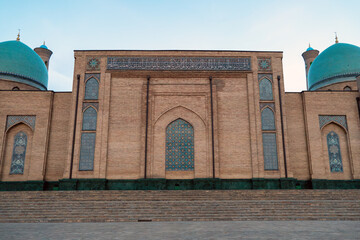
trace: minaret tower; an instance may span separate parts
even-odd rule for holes
[[[49,61],[51,56],[53,52],[47,48],[46,44],[45,46],[45,40],[42,46],[41,44],[41,46],[34,49],[34,50],[41,58],[46,66],[47,70],[49,67]]]
[[[312,48],[309,43],[309,46],[305,52],[302,55],[303,58],[305,63],[306,76],[306,80],[307,88],[308,90],[308,74],[310,67],[312,63],[319,54],[319,51]]]

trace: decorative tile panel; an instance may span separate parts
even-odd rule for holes
[[[85,87],[85,95],[84,99],[87,100],[96,100],[98,99],[99,85],[98,81],[95,78],[91,78],[86,82]]]
[[[97,111],[99,107],[99,103],[95,102],[84,102],[82,108],[83,112],[87,107],[91,106],[95,108]]]
[[[347,126],[346,116],[342,115],[321,115],[319,116],[319,120],[320,130],[324,126],[331,122],[334,122],[340,125],[346,129],[348,129]]]
[[[194,132],[193,128],[191,124],[182,119],[177,119],[168,125],[166,131],[166,161],[165,166],[167,171],[190,171],[194,170]]]
[[[96,133],[82,133],[81,138],[81,146],[80,153],[79,170],[81,171],[92,171],[94,166],[94,155],[95,147]]]
[[[341,154],[339,141],[339,137],[338,136],[335,132],[331,131],[327,136],[328,153],[329,155],[330,171],[333,172],[343,172],[343,168]]]
[[[259,86],[260,96],[260,100],[269,101],[273,100],[273,96],[272,83],[269,79],[265,78],[264,78],[260,81]]]
[[[27,145],[27,135],[23,132],[21,131],[15,135],[14,140],[13,150],[11,166],[10,170],[10,174],[23,174],[24,172],[25,157]]]
[[[25,123],[26,124],[34,130],[35,130],[35,126],[36,116],[27,116],[21,115],[23,116],[7,116],[7,121],[6,130],[7,130],[11,127],[21,122]]]
[[[82,130],[85,131],[96,131],[97,121],[97,111],[92,107],[88,107],[83,113],[83,117]]]
[[[100,59],[96,57],[88,57],[87,60],[86,69],[92,71],[100,70]]]
[[[258,58],[258,70],[261,71],[271,71],[271,58]]]
[[[275,104],[273,103],[265,102],[261,102],[260,105],[260,109],[262,109],[266,107],[269,107],[275,111]]]
[[[274,112],[269,108],[265,108],[261,113],[262,130],[275,130],[275,123]]]
[[[93,77],[94,78],[100,82],[100,74],[98,73],[87,73],[86,72],[84,81],[86,82],[89,78]]]
[[[278,170],[278,160],[277,151],[276,134],[274,133],[264,133],[262,135],[263,139],[263,143],[264,163],[264,169],[267,170]]]
[[[110,70],[167,70],[184,71],[188,70],[213,71],[247,71],[251,70],[250,62],[251,62],[249,57],[108,57],[107,62],[107,69]]]

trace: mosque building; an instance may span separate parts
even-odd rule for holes
[[[219,189],[360,188],[360,48],[350,44],[336,42],[321,53],[310,47],[302,54],[305,62],[307,91],[297,92],[284,92],[282,51],[236,51],[166,50],[162,51],[132,50],[75,50],[74,78],[72,92],[55,92],[47,89],[49,63],[52,52],[45,44],[33,50],[21,42],[19,36],[16,41],[0,42],[0,190],[165,189]]]

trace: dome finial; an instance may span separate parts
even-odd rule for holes
[[[309,48],[311,48],[310,42],[309,44]]]
[[[43,45],[47,45],[45,43],[45,39],[43,42]]]
[[[337,33],[335,31],[335,42],[336,44],[339,43]]]
[[[17,30],[19,31],[17,36],[16,41],[20,41],[20,29]]]

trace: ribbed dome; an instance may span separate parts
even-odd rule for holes
[[[331,46],[325,50],[318,56],[314,60],[310,67],[308,75],[308,82],[309,90],[315,90],[328,85],[335,83],[348,81],[355,80],[356,76],[360,75],[360,48],[356,46],[350,44],[342,43],[338,43]]]
[[[18,82],[24,83],[43,90],[47,90],[48,80],[48,73],[45,64],[35,51],[34,51],[26,45],[19,41],[7,41],[0,43],[0,78]]]

